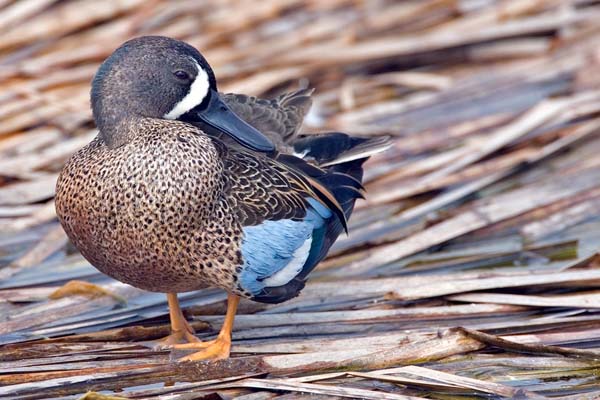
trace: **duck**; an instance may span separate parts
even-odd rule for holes
[[[270,99],[219,92],[214,72],[204,57],[196,48],[182,41],[162,36],[143,36],[126,41],[100,65],[91,83],[91,109],[99,134],[67,161],[57,179],[55,201],[57,216],[69,239],[86,259],[101,272],[119,281],[147,291],[166,293],[172,333],[158,342],[161,348],[193,350],[183,361],[224,359],[230,356],[233,324],[240,298],[266,303],[280,303],[297,296],[303,288],[309,274],[324,257],[340,234],[347,231],[347,224],[356,200],[363,197],[363,164],[371,156],[391,146],[387,137],[360,138],[337,132],[299,134],[303,120],[310,108],[312,89],[301,89]],[[222,329],[213,341],[200,341],[182,313],[176,294],[215,286],[227,292],[227,309]]]

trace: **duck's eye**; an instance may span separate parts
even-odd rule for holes
[[[190,80],[190,76],[186,71],[180,70],[178,70],[174,72],[175,77],[176,77],[181,80]]]

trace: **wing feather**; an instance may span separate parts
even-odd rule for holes
[[[235,114],[267,136],[280,151],[286,148],[286,144],[290,143],[296,136],[302,125],[304,119],[312,104],[311,96],[313,89],[301,89],[296,91],[284,94],[274,99],[263,99],[252,96],[231,93],[219,95],[221,98]]]
[[[229,186],[229,194],[233,208],[237,210],[239,219],[243,226],[248,225],[255,225],[267,219],[273,220],[286,219],[300,219],[306,215],[307,205],[307,199],[314,199],[329,208],[337,215],[344,227],[346,227],[346,217],[343,208],[332,193],[319,181],[306,174],[297,165],[289,165],[267,157],[239,149],[224,148],[225,155],[224,160],[226,175],[226,180]],[[314,168],[305,162],[307,168]]]

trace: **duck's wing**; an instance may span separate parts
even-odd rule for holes
[[[284,301],[296,295],[302,288],[307,275],[322,258],[333,241],[327,234],[327,227],[334,222],[345,224],[345,215],[343,209],[331,191],[296,166],[287,164],[283,161],[223,145],[222,158],[224,164],[226,191],[229,207],[235,214],[243,232],[240,248],[243,262],[237,274],[239,289],[253,300],[272,303]]]
[[[304,119],[312,104],[311,95],[314,89],[300,89],[300,90],[284,94],[272,99],[263,99],[252,96],[231,93],[227,94],[220,94],[221,98],[233,112],[245,121],[264,134],[281,150],[285,149],[285,145],[294,139],[302,125]]]
[[[362,197],[362,164],[367,158],[358,158],[325,168],[312,165],[294,156],[280,154],[274,159],[258,154],[223,146],[228,196],[231,207],[236,212],[244,234],[241,246],[243,262],[238,277],[238,284],[253,300],[270,303],[282,302],[297,295],[302,288],[308,275],[323,258],[340,233],[346,228],[346,219],[350,216],[356,199]]]
[[[237,214],[238,220],[245,226],[258,224],[266,219],[277,220],[290,218],[295,219],[303,217],[309,204],[309,198],[330,209],[332,213],[345,223],[345,216],[343,209],[329,189],[301,169],[278,158],[274,159],[255,153],[223,146],[221,151],[225,172],[225,179],[230,202]],[[307,163],[306,167],[311,168]]]

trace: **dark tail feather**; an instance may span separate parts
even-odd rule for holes
[[[357,198],[364,198],[364,190],[362,183],[364,162],[372,155],[385,150],[392,145],[388,137],[368,138],[359,138],[350,136],[337,132],[314,135],[309,135],[299,138],[298,142],[294,142],[294,148],[296,152],[305,154],[305,158],[311,158],[320,166],[314,170],[321,171],[321,175],[313,177],[319,180],[334,196],[342,208],[347,219],[350,219]],[[324,258],[327,252],[344,228],[343,222],[334,218],[327,225],[325,236],[325,242],[318,257],[319,261]],[[302,271],[296,279],[304,280],[314,267]]]
[[[332,132],[312,135],[304,135],[296,139],[293,144],[295,153],[303,155],[304,160],[312,161],[318,165],[316,169],[323,172],[320,176],[314,176],[314,178],[320,180],[334,195],[344,210],[347,219],[351,215],[355,199],[363,197],[364,189],[362,185],[363,171],[362,164],[372,155],[384,151],[392,145],[388,137],[363,138],[350,136],[340,132]],[[348,187],[356,189],[348,191]]]
[[[321,167],[326,167],[338,164],[343,164],[355,160],[366,159],[372,155],[383,151],[390,147],[392,144],[388,137],[381,137],[369,138],[353,137],[340,132],[332,132],[323,134],[303,135],[297,138],[293,144],[294,152],[301,155],[307,160],[313,160]]]

